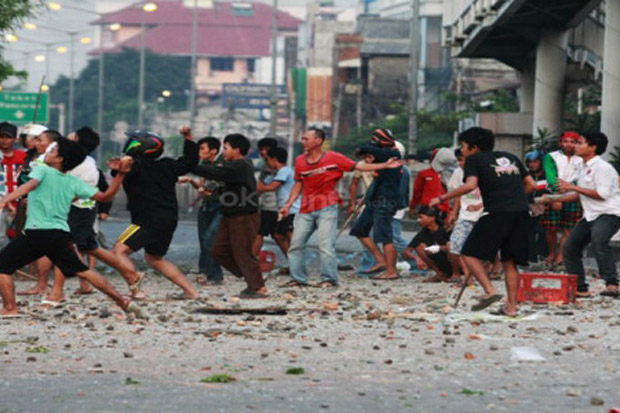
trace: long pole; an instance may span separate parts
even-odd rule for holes
[[[143,0],[141,9],[140,14],[140,23],[141,27],[140,38],[140,53],[139,70],[138,103],[138,129],[143,129],[143,118],[144,100],[145,66],[145,12],[144,7],[146,0]]]
[[[50,62],[51,54],[51,49],[52,45],[50,44],[46,44],[45,59],[45,64],[46,62],[45,69],[45,75],[46,79],[49,79]]]
[[[74,130],[74,89],[75,75],[74,71],[75,67],[75,38],[77,34],[76,32],[70,32],[70,68],[69,91],[69,98],[68,129],[70,132]]]
[[[417,153],[417,104],[418,70],[418,66],[419,26],[419,0],[411,0],[412,14],[410,22],[410,66],[409,74],[410,80],[409,115],[409,136],[408,145],[409,154],[414,155]]]
[[[196,84],[195,80],[196,76],[197,44],[198,36],[198,0],[194,0],[192,16],[192,28],[191,51],[191,70],[190,85],[189,108],[190,126],[193,130],[195,125],[196,99]]]
[[[272,13],[272,62],[271,95],[271,105],[270,128],[270,136],[276,137],[277,115],[277,87],[276,80],[277,66],[276,68],[277,60],[277,36],[278,14],[278,4],[277,0],[273,0]]]
[[[106,135],[103,133],[104,124],[104,56],[105,54],[103,48],[103,33],[104,27],[102,24],[99,36],[99,48],[100,52],[98,70],[99,70],[98,83],[98,103],[97,126],[97,131],[104,140]],[[97,163],[101,162],[103,147],[102,149],[103,142],[100,142],[97,148]]]

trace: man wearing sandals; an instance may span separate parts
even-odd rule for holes
[[[611,238],[620,228],[620,193],[618,189],[618,174],[613,166],[600,157],[605,151],[608,143],[607,137],[602,133],[585,134],[580,138],[576,147],[576,155],[583,159],[583,166],[577,174],[577,184],[562,180],[558,180],[559,191],[566,194],[557,201],[562,202],[574,202],[580,199],[583,210],[583,217],[571,231],[564,245],[563,253],[567,272],[578,276],[577,293],[579,297],[590,297],[582,260],[584,248],[590,243],[596,260],[601,277],[605,280],[606,288],[600,295],[618,298],[620,296],[615,257],[609,244]],[[551,201],[543,197],[543,202]]]
[[[338,206],[342,203],[335,186],[345,173],[356,169],[363,171],[376,171],[388,168],[400,168],[404,162],[394,159],[382,163],[368,164],[358,163],[334,151],[323,151],[322,146],[326,137],[323,130],[311,128],[304,133],[301,140],[305,153],[296,159],[295,170],[295,184],[287,201],[279,213],[285,218],[300,193],[302,197],[300,210],[295,219],[295,229],[288,254],[292,280],[283,286],[290,287],[299,287],[308,285],[308,275],[304,260],[304,249],[313,232],[318,230],[318,241],[321,260],[320,271],[321,281],[317,287],[325,288],[338,286],[336,243],[338,219]]]
[[[473,127],[461,133],[459,137],[463,154],[466,158],[464,170],[465,183],[456,189],[431,201],[431,206],[466,194],[480,187],[486,215],[482,216],[474,226],[461,251],[466,264],[484,289],[485,293],[477,304],[471,308],[475,311],[482,310],[502,298],[489,279],[482,261],[493,261],[499,250],[506,275],[507,302],[501,312],[507,315],[516,317],[517,311],[516,299],[518,284],[518,271],[516,265],[528,265],[528,225],[529,217],[526,193],[535,189],[535,183],[521,162],[515,155],[505,152],[493,151],[494,143],[494,134],[489,130],[477,127]]]

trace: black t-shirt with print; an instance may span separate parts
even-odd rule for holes
[[[449,242],[450,238],[449,234],[447,232],[443,227],[439,227],[436,231],[432,231],[427,228],[422,228],[421,231],[416,234],[409,244],[409,248],[415,248],[421,244],[425,244],[427,247],[436,244],[441,246],[445,245]]]
[[[465,180],[472,175],[478,178],[478,184],[483,200],[485,212],[507,212],[528,211],[528,204],[524,188],[523,180],[528,174],[520,160],[514,155],[506,152],[492,151],[483,151],[466,158],[464,173]]]

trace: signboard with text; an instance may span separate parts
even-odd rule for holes
[[[271,84],[230,83],[224,83],[222,89],[222,106],[226,108],[251,109],[266,109],[270,108],[271,98]],[[277,92],[279,97],[287,92],[284,85],[277,85]]]
[[[38,95],[37,93],[11,92],[0,92],[0,121],[6,121],[18,125],[28,124],[34,122],[44,124],[48,123],[49,119],[49,95],[43,92],[40,96],[39,106],[37,114],[37,119],[34,119]]]

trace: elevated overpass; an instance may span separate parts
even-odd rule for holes
[[[467,1],[461,0],[462,6],[455,20],[444,26],[444,44],[451,49],[452,56],[460,58],[494,58],[521,72],[521,112],[533,112],[533,134],[539,128],[546,128],[558,135],[562,131],[564,122],[563,103],[566,92],[596,82],[602,82],[603,95],[602,104],[602,131],[606,133],[614,146],[620,144],[620,0],[475,0]]]

